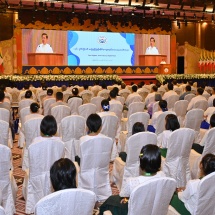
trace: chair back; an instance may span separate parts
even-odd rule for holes
[[[202,154],[202,158],[203,157],[207,154],[211,153],[215,155],[215,146],[214,142],[215,132],[215,128],[211,128],[208,132],[207,136],[204,142],[204,149]]]
[[[31,115],[30,107],[25,107],[27,108],[23,108],[20,112],[20,122],[23,127],[24,125],[25,116],[29,115],[30,113]]]
[[[87,120],[88,116],[91,114],[96,113],[97,108],[96,105],[89,103],[85,104],[84,104],[78,107],[78,111],[79,115],[83,117]]]
[[[17,105],[18,105],[19,100],[18,100],[20,92],[18,89],[14,88],[13,88],[11,92],[12,100],[12,106]]]
[[[80,165],[80,169],[78,183],[78,187],[81,188],[93,191],[97,197],[97,201],[104,200],[108,198],[112,193],[110,185],[109,172],[109,164],[111,156],[111,151],[113,146],[113,142],[111,138],[105,137],[98,137],[91,139],[81,143],[80,148],[80,158],[81,162]]]
[[[147,129],[150,117],[150,115],[148,113],[144,112],[138,112],[131,114],[128,120],[128,136],[129,138],[132,134],[132,130],[133,126],[136,122],[139,122],[143,123],[145,130],[146,131]]]
[[[0,144],[7,146],[8,146],[9,129],[9,123],[5,121],[1,120],[0,121],[0,129],[1,133]]]
[[[67,102],[68,98],[73,95],[72,92],[70,92],[66,91],[68,92],[63,92],[63,102]]]
[[[142,97],[142,101],[145,101],[146,96],[147,98],[148,92],[144,91],[139,91],[138,94]]]
[[[124,93],[120,93],[120,96],[125,98],[125,100],[126,100],[128,96],[130,93],[131,92],[122,92]]]
[[[181,127],[183,126],[183,121],[184,123],[185,116],[187,112],[188,102],[187,100],[181,100],[177,101],[174,105],[174,111],[176,114]]]
[[[145,102],[134,102],[130,104],[128,108],[128,119],[130,115],[137,112],[144,112],[145,104]]]
[[[90,102],[91,103],[95,105],[96,105],[97,109],[96,112],[100,112],[101,110],[101,101],[105,99],[104,97],[96,96],[98,97],[93,97]]]
[[[121,104],[110,104],[110,111],[115,113],[118,118],[119,122],[120,122],[122,117],[123,105]]]
[[[105,116],[103,116],[101,117],[102,121],[102,128],[100,132],[101,133],[109,137],[114,140],[115,139],[118,126],[118,120],[117,116],[109,115]]]
[[[9,183],[10,181],[10,176],[9,172],[11,168],[11,152],[10,148],[4,145],[0,144],[0,183],[1,185],[4,181],[5,182]]]
[[[196,96],[196,95],[192,93],[188,94],[184,97],[184,100],[187,100],[188,102],[188,105],[190,101],[192,101],[190,100]]]
[[[84,117],[77,115],[70,115],[72,116],[68,116],[62,119],[61,124],[62,141],[64,142],[65,146],[65,156],[73,161],[75,160],[75,156],[80,154],[80,139],[85,133],[85,123],[86,121]]]
[[[46,99],[43,104],[44,114],[44,116],[48,115],[49,110],[51,105],[56,102],[56,99],[54,98],[48,98],[50,99]]]
[[[93,96],[93,93],[92,92],[90,93],[87,92],[82,94],[83,104],[91,103],[90,102]]]
[[[6,215],[4,208],[1,206],[0,207],[0,215]]]
[[[78,107],[82,105],[82,99],[77,97],[72,97],[74,98],[70,98],[68,101],[68,105],[69,105],[71,110],[71,114],[74,115],[78,114]]]
[[[174,106],[174,105],[179,99],[179,95],[173,95],[169,96],[166,100],[167,102],[167,106],[168,110],[173,110]]]
[[[175,114],[176,116],[176,113],[172,111],[166,111],[164,112],[158,116],[157,121],[156,128],[156,132],[155,132],[157,135],[161,133],[165,130],[165,117],[169,114]]]
[[[117,96],[116,99],[116,100],[120,101],[123,106],[125,102],[125,98],[121,96]]]
[[[109,93],[107,92],[102,92],[98,95],[106,99],[110,98],[109,97]]]
[[[170,178],[164,177],[159,177],[161,178],[157,178],[149,180],[141,184],[134,189],[131,194],[129,199],[128,206],[128,215],[146,214],[155,215],[166,215],[168,211],[169,204],[176,188],[176,184],[175,180]]]
[[[159,101],[155,102],[154,101],[153,106],[152,115],[159,110]]]
[[[198,187],[198,197],[196,202],[195,200],[195,208],[193,213],[194,215],[211,214],[215,214],[215,203],[214,205],[215,199],[215,185],[214,187],[215,179],[215,172],[212,173],[204,177],[201,181]]]
[[[24,99],[20,101],[19,104],[19,113],[23,108],[27,107],[31,107],[29,106],[35,101],[31,99]]]
[[[173,178],[177,181],[177,187],[185,187],[187,182],[191,178],[190,174],[189,163],[189,158],[192,145],[194,142],[195,137],[195,133],[192,129],[186,128],[182,128],[175,130],[171,135],[168,144],[169,145],[167,153],[166,159],[163,166],[163,171],[166,175],[167,176]]]
[[[0,108],[0,120],[2,120],[9,123],[10,117],[10,111],[4,108]]]
[[[193,108],[200,109],[202,109],[203,111],[207,111],[206,110],[208,107],[208,102],[205,100],[198,100],[200,101],[196,101]]]
[[[51,115],[53,115],[54,116],[56,120],[58,125],[60,125],[62,119],[65,117],[69,116],[71,112],[70,107],[69,107],[65,105],[58,105],[54,107],[51,110]]]
[[[93,210],[95,205],[96,200],[96,196],[95,195],[92,191],[76,188],[77,189],[67,189],[58,191],[51,194],[43,198],[36,204],[35,209],[35,215],[79,215],[77,214],[85,215],[89,215],[93,214]]]
[[[128,106],[132,103],[135,102],[142,102],[143,101],[141,96],[139,95],[135,95],[137,96],[133,96],[129,98],[130,97],[127,98]],[[129,100],[128,101],[128,99],[129,99]]]

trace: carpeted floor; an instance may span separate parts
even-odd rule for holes
[[[16,215],[21,215],[25,214],[25,201],[23,197],[22,196],[22,186],[25,172],[23,170],[22,172],[21,163],[21,158],[22,150],[18,148],[18,144],[16,143],[15,142],[12,150],[13,162],[14,171],[13,172],[18,188],[17,196],[16,201]],[[118,190],[114,184],[113,183],[111,187],[112,189],[112,193],[113,195],[117,195],[119,192]],[[98,212],[96,209],[93,214],[94,215],[98,214]],[[110,164],[110,172],[112,169],[112,164]],[[18,136],[16,136],[16,139],[18,139]]]

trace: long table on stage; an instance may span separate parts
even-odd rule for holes
[[[28,53],[28,65],[46,66],[62,66],[64,62],[64,55],[60,53]]]

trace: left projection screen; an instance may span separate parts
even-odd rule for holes
[[[134,48],[135,40],[135,35],[131,33],[119,33],[97,32],[89,32],[71,31],[67,31],[68,37],[68,65],[89,65],[93,66],[102,65],[119,66],[117,65],[126,66],[130,66],[134,65],[135,58],[134,54],[135,46]]]

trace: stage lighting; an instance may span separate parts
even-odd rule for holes
[[[45,1],[44,7],[44,11],[47,12],[47,5]]]
[[[196,14],[194,12],[193,18],[196,19]]]
[[[136,15],[134,14],[134,10],[132,10],[131,15],[132,16]]]
[[[10,9],[10,6],[7,0],[5,2],[5,3],[8,9],[9,7]]]
[[[38,3],[34,2],[34,11],[37,12],[37,4]]]
[[[74,15],[75,12],[75,8],[73,3],[72,5],[72,12]]]
[[[164,10],[163,10],[162,14],[164,17],[165,14]]]

